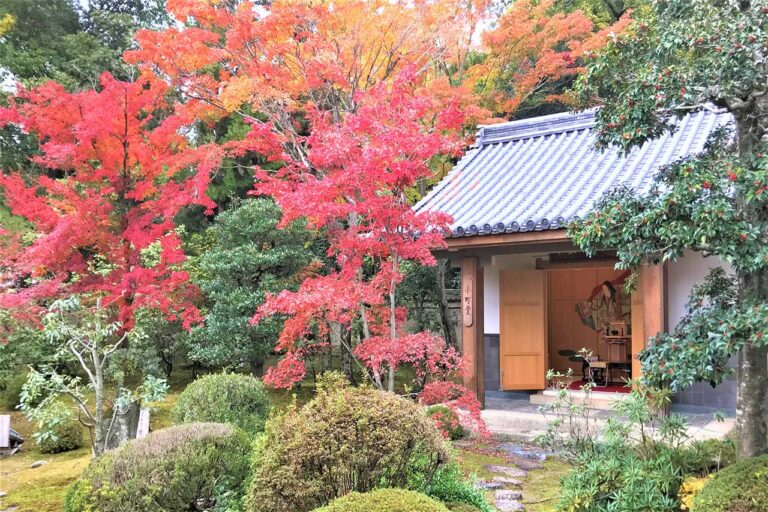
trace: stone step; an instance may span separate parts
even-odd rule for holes
[[[630,395],[627,393],[619,393],[592,391],[588,396],[585,392],[576,390],[567,390],[568,394],[573,398],[576,403],[588,405],[591,409],[606,410],[612,410],[613,406],[616,401],[625,400]],[[559,390],[544,390],[530,396],[530,403],[536,405],[551,405],[557,402],[559,394]]]

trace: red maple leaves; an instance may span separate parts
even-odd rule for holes
[[[305,352],[318,333],[327,331],[330,321],[347,326],[360,317],[365,324],[364,340],[354,352],[380,380],[383,367],[394,369],[406,362],[427,370],[435,370],[442,363],[446,372],[458,369],[460,357],[446,347],[443,341],[429,334],[404,335],[401,331],[402,316],[391,300],[402,277],[400,266],[405,259],[427,264],[435,262],[430,250],[443,246],[448,219],[445,215],[414,212],[406,198],[407,189],[431,175],[430,160],[438,154],[454,153],[461,147],[457,134],[463,120],[451,103],[444,105],[425,95],[420,95],[405,70],[392,84],[380,84],[357,96],[358,110],[333,123],[328,113],[315,109],[308,113],[313,129],[308,138],[306,161],[293,161],[277,173],[259,172],[257,192],[273,196],[283,210],[285,224],[299,217],[307,219],[311,227],[325,230],[330,243],[328,254],[336,264],[333,271],[307,278],[297,292],[284,292],[267,300],[253,319],[258,322],[265,315],[280,313],[289,315],[278,344],[280,350]],[[289,386],[304,376],[296,370],[297,360],[292,356],[290,364],[272,369],[265,378],[274,385]]]
[[[95,293],[104,297],[104,303],[118,306],[120,319],[130,325],[133,313],[138,307],[156,307],[170,316],[180,315],[186,325],[201,320],[194,304],[195,288],[188,284],[188,274],[179,267],[185,259],[174,218],[186,206],[199,205],[210,211],[215,205],[206,195],[210,174],[216,167],[226,148],[210,145],[192,147],[187,136],[192,123],[172,113],[167,84],[146,78],[132,83],[122,82],[104,73],[99,90],[69,93],[52,81],[34,90],[22,90],[0,114],[3,123],[14,123],[40,140],[40,153],[33,160],[48,171],[29,184],[22,173],[13,171],[0,175],[0,189],[13,214],[26,218],[34,227],[34,237],[29,243],[14,242],[15,252],[4,254],[3,262],[16,276],[26,276],[25,282],[0,294],[0,303],[4,308],[28,305],[39,299],[75,293]]]

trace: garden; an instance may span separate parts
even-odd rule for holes
[[[768,512],[768,215],[768,0],[552,0],[468,1],[282,0],[0,0],[0,360],[0,511],[501,512]],[[685,316],[677,325],[652,335],[637,361],[643,370],[603,426],[593,423],[589,407],[549,374],[558,399],[544,410],[557,414],[535,441],[506,438],[490,431],[483,418],[483,401],[466,370],[473,363],[458,335],[473,319],[455,306],[462,280],[448,251],[453,218],[413,207],[439,183],[448,184],[481,125],[596,107],[595,145],[631,155],[647,141],[666,136],[688,113],[712,109],[732,116],[732,125],[716,131],[703,151],[661,168],[647,194],[621,188],[596,198],[591,213],[564,226],[575,250],[589,257],[611,251],[631,293],[640,271],[697,252],[723,262],[692,288]],[[698,442],[671,408],[672,395],[701,382],[716,386],[735,375],[738,382],[735,431],[725,440]]]

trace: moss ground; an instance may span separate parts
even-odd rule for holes
[[[522,488],[523,500],[527,512],[553,512],[559,496],[559,481],[572,469],[569,465],[557,459],[550,459],[544,463],[543,469],[529,471]],[[457,455],[460,466],[469,479],[490,479],[495,475],[485,470],[486,466],[497,465],[508,466],[512,465],[495,447],[493,443],[488,443],[468,447],[460,446]],[[487,496],[492,504],[493,492],[488,490]]]

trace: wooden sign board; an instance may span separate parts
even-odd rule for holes
[[[0,415],[0,448],[10,448],[10,415]]]
[[[466,277],[462,285],[462,309],[463,325],[470,328],[473,324],[473,317],[474,313],[473,308],[473,279],[470,277]]]
[[[136,438],[139,439],[145,438],[149,434],[150,418],[150,410],[147,408],[141,408],[139,415],[138,425],[136,433]]]

